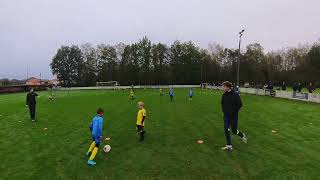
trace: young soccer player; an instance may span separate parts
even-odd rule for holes
[[[144,107],[144,103],[141,101],[139,102],[138,103],[138,108],[139,110],[137,116],[137,123],[136,121],[137,126],[137,130],[140,135],[140,139],[139,140],[140,142],[144,141],[144,136],[146,132],[144,129],[144,124],[146,117],[146,111]]]
[[[92,137],[92,142],[89,149],[86,154],[89,158],[89,159],[87,162],[88,165],[95,165],[96,163],[94,160],[95,157],[98,151],[99,146],[102,139],[102,135],[103,121],[104,110],[102,108],[98,108],[97,111],[97,115],[93,118],[91,123],[90,125],[90,129]]]
[[[134,100],[134,91],[132,89],[130,93],[131,99],[132,100]]]
[[[193,90],[191,88],[189,91],[189,100],[192,100],[193,94]]]
[[[227,150],[231,151],[233,149],[232,147],[230,133],[230,128],[231,126],[232,133],[241,137],[243,142],[247,144],[247,139],[245,134],[241,132],[237,129],[238,123],[238,113],[242,105],[241,99],[239,95],[232,90],[232,84],[228,81],[227,81],[222,84],[224,92],[221,102],[222,108],[224,115],[224,129],[227,142],[226,146],[222,147],[222,150]]]
[[[163,89],[161,88],[159,89],[160,95],[161,96],[163,96]]]
[[[29,93],[27,94],[26,101],[26,107],[29,107],[29,111],[32,122],[35,122],[36,108],[36,97],[38,96],[37,92],[36,94],[32,88],[31,88]]]
[[[173,101],[174,93],[174,92],[173,88],[170,88],[169,93],[170,98],[171,102]]]

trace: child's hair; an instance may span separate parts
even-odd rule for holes
[[[222,85],[227,87],[230,88],[232,87],[232,83],[228,81],[226,81],[222,83]]]
[[[140,106],[144,106],[144,102],[143,101],[139,101],[138,104]]]
[[[104,112],[105,111],[101,108],[98,108],[97,110],[97,114],[103,114]]]

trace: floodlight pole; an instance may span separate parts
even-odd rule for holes
[[[202,83],[203,77],[203,72],[202,74],[203,69],[202,62],[201,63],[201,87],[202,85],[203,81]]]
[[[244,28],[243,30],[239,32],[239,54],[238,59],[237,74],[237,86],[240,86],[239,82],[240,80],[240,66],[241,52],[241,40],[244,32]]]

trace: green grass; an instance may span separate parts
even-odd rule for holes
[[[0,95],[0,119],[1,123],[0,138],[0,152],[1,156],[0,173],[0,179],[99,179],[240,179],[317,179],[320,175],[320,130],[320,105],[288,100],[242,94],[244,106],[240,114],[239,128],[245,132],[249,139],[248,144],[243,144],[237,136],[232,136],[234,151],[230,152],[221,152],[220,147],[225,144],[225,138],[223,130],[223,120],[220,105],[221,92],[196,90],[193,101],[187,101],[187,89],[175,89],[176,100],[171,104],[167,95],[160,98],[158,90],[136,90],[136,100],[129,101],[129,91],[89,91],[57,92],[55,102],[49,102],[47,98],[50,92],[39,92],[37,111],[38,123],[32,123],[24,105],[25,94]],[[108,143],[113,147],[109,155],[100,151],[96,157],[97,165],[93,167],[87,166],[85,154],[90,144],[91,139],[88,126],[98,106],[105,108],[104,137],[112,137]],[[148,117],[146,123],[146,139],[144,143],[138,143],[135,125],[137,109],[136,104],[138,100],[145,100]],[[204,144],[200,145],[195,142],[199,139],[204,139]],[[276,135],[271,132],[272,128],[277,129]]]

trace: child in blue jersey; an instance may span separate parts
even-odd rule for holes
[[[190,88],[189,95],[189,100],[192,100],[193,94],[192,88],[191,90]]]
[[[98,151],[99,146],[102,139],[102,135],[103,121],[104,110],[102,108],[98,108],[97,111],[97,115],[93,118],[91,123],[90,125],[90,129],[92,137],[92,142],[88,151],[86,155],[89,156],[90,156],[88,161],[87,162],[88,165],[95,165],[96,163],[94,160],[95,157]]]
[[[173,88],[170,88],[169,94],[171,102],[172,100],[173,102],[173,100],[174,93]]]

